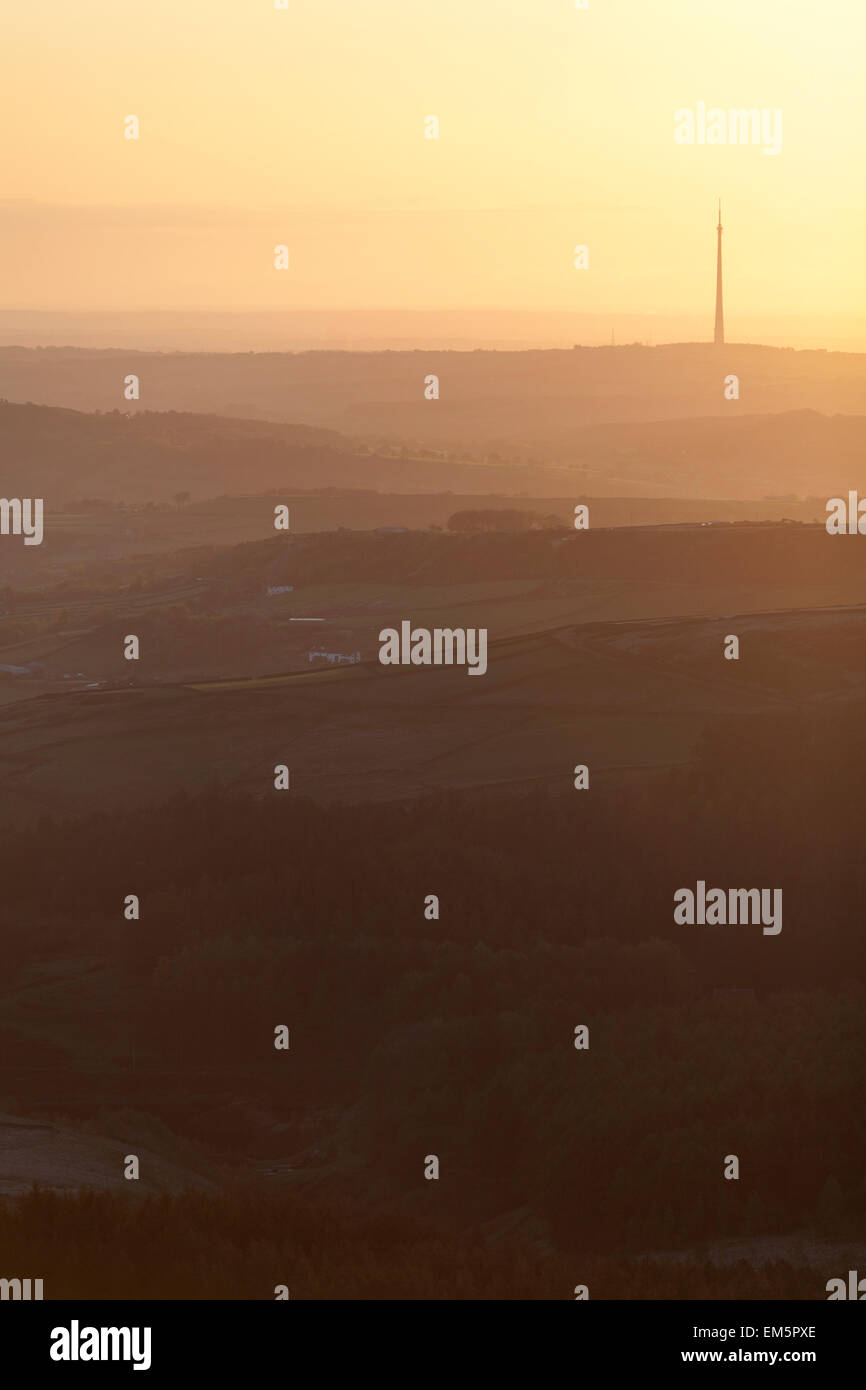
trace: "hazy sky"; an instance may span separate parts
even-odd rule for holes
[[[608,313],[712,313],[716,195],[724,198],[727,334],[735,339],[737,318],[804,315],[831,322],[863,318],[866,229],[866,4],[853,0],[592,0],[583,12],[570,0],[290,0],[287,12],[257,0],[4,0],[0,113],[3,129],[0,307],[53,309],[196,308],[513,308]],[[782,152],[766,156],[761,145],[685,145],[674,142],[674,111],[707,107],[782,109]],[[290,246],[290,270],[273,270],[273,247]],[[124,117],[140,117],[140,140],[123,139]],[[589,270],[573,269],[573,247],[589,247]],[[424,139],[424,117],[440,120],[439,141]]]

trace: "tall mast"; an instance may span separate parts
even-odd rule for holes
[[[717,270],[715,316],[714,343],[719,346],[724,344],[723,297],[722,266],[722,237],[721,204],[719,199],[718,212],[717,241]]]

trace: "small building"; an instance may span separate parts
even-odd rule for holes
[[[328,652],[319,649],[308,652],[308,662],[312,663],[316,660],[324,661],[330,664],[355,664],[360,662],[361,658],[360,652],[350,653]]]
[[[290,585],[276,585],[267,587],[267,597],[293,592],[294,586]]]

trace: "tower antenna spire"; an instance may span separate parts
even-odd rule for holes
[[[722,240],[721,201],[719,196],[718,205],[717,250],[717,272],[714,335],[714,344],[719,345],[724,345],[723,292],[722,269]]]

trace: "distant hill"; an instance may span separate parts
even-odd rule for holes
[[[220,787],[260,799],[272,795],[276,751],[289,750],[293,793],[323,801],[371,801],[424,794],[431,789],[541,782],[567,789],[577,750],[601,779],[688,763],[705,729],[730,716],[802,717],[807,705],[831,731],[844,716],[852,726],[862,716],[864,613],[862,609],[739,614],[734,629],[730,616],[596,623],[575,622],[490,641],[488,673],[480,680],[469,679],[464,668],[383,667],[373,658],[359,665],[220,681],[46,695],[0,707],[2,820],[22,825],[43,816],[106,812],[151,804],[167,794]],[[725,635],[736,629],[745,655],[735,664],[721,659]],[[442,619],[463,623],[474,615],[465,603],[442,604]],[[372,635],[392,616],[384,613],[367,627]]]
[[[133,350],[0,348],[0,397],[87,410],[178,410],[315,425],[372,441],[416,441],[428,446],[501,457],[502,463],[535,458],[561,463],[586,462],[579,432],[587,426],[716,417],[726,420],[806,409],[829,415],[862,413],[866,396],[866,354],[790,350],[747,345],[678,344],[665,346],[579,347],[571,350],[204,353],[150,353]],[[131,373],[140,377],[141,402],[124,402],[124,379]],[[739,400],[724,398],[725,377],[739,377]],[[425,381],[432,374],[439,379],[439,399],[425,399]]]
[[[4,495],[43,495],[49,506],[75,499],[96,497],[116,501],[164,501],[180,492],[189,492],[195,501],[218,494],[249,494],[275,487],[317,488],[332,487],[411,492],[447,489],[468,493],[498,491],[508,494],[535,481],[542,496],[562,490],[562,473],[542,468],[517,468],[373,454],[334,431],[301,425],[153,411],[92,413],[33,404],[16,404],[0,400],[0,448],[4,454]]]
[[[0,401],[0,434],[6,495],[43,495],[49,508],[70,500],[95,497],[126,502],[164,501],[187,491],[195,502],[220,494],[248,495],[274,488],[352,488],[410,494],[440,492],[557,498],[572,496],[762,500],[775,499],[770,515],[788,515],[780,503],[815,497],[821,505],[826,498],[862,486],[866,480],[866,415],[826,415],[808,409],[765,415],[725,415],[634,424],[588,425],[572,431],[567,465],[550,466],[522,454],[465,458],[459,451],[416,447],[370,448],[332,430],[302,425],[166,412],[88,414],[62,408]]]
[[[326,799],[391,795],[421,788],[562,776],[573,746],[592,747],[596,763],[618,769],[685,762],[702,726],[734,710],[779,710],[863,698],[866,577],[857,538],[830,538],[822,526],[745,526],[477,535],[339,532],[292,536],[161,559],[135,590],[122,566],[113,585],[92,598],[58,593],[11,598],[5,663],[40,667],[33,677],[6,676],[15,698],[0,704],[3,801],[17,821],[55,809],[125,804],[176,788],[218,781],[262,795],[271,785],[275,754],[291,731],[292,767],[299,791]],[[479,626],[490,630],[489,670],[482,681],[468,680],[464,670],[391,669],[377,662],[380,630],[407,618],[424,626]],[[318,668],[308,660],[310,644],[362,656],[358,664]],[[132,675],[122,653],[125,632],[140,635],[142,656]],[[738,633],[744,650],[738,664],[721,659],[724,637]],[[267,587],[283,583],[292,590],[269,598]],[[351,751],[342,728],[346,720],[353,730]],[[25,643],[11,630],[23,622]]]
[[[346,531],[258,541],[195,555],[194,566],[202,577],[231,585],[232,590],[262,590],[266,583],[294,582],[299,585],[342,583],[358,586],[371,581],[400,586],[420,582],[451,586],[486,580],[541,579],[552,582],[618,580],[645,586],[665,582],[680,586],[693,599],[697,586],[747,583],[772,587],[786,585],[813,591],[815,603],[839,601],[823,597],[825,585],[842,585],[848,602],[866,600],[866,569],[857,545],[827,535],[824,526],[756,525],[625,529],[468,535],[410,531],[389,535]]]

